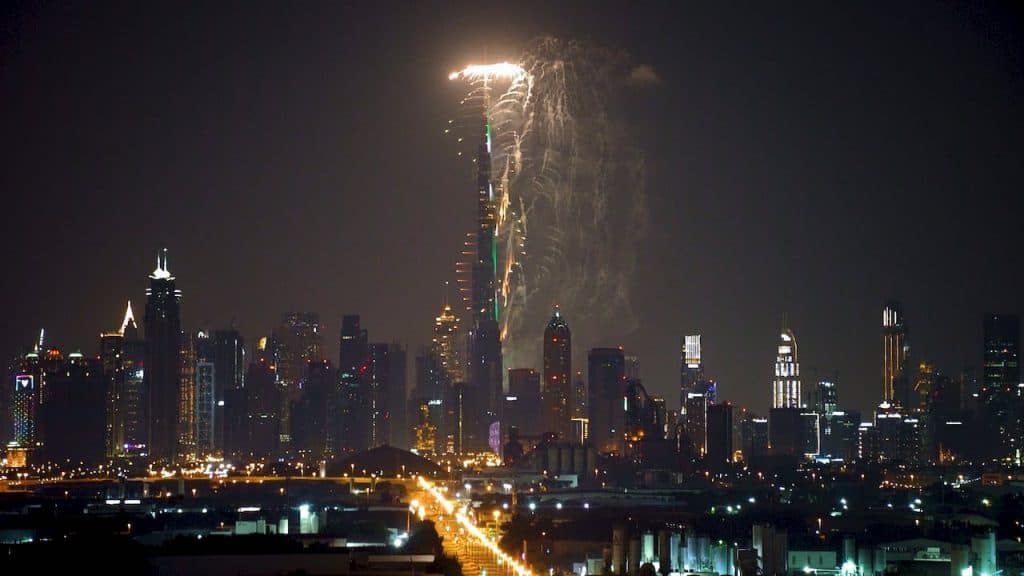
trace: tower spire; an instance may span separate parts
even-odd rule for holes
[[[130,298],[127,302],[127,306],[125,314],[120,330],[120,334],[124,335],[126,329],[130,324],[133,328],[137,328],[132,308]]]

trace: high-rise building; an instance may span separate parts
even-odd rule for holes
[[[272,359],[272,352],[266,338],[261,338],[256,350],[254,361],[249,366],[246,377],[246,385],[244,389],[246,412],[246,437],[243,452],[256,457],[266,457],[276,454],[280,445],[280,413],[281,401],[276,376],[276,367]]]
[[[235,392],[244,389],[247,363],[244,341],[238,331],[233,329],[215,330],[213,334],[214,390],[214,427],[213,449],[220,452],[230,452],[237,448],[237,443],[231,444],[241,436],[239,427],[235,426],[234,440],[229,427],[230,422],[237,424],[246,412],[244,405],[233,406],[229,401],[229,396],[237,400],[244,398],[244,394]],[[239,401],[238,404],[244,404],[244,401]]]
[[[369,392],[370,376],[368,332],[361,327],[359,315],[345,315],[342,320],[339,360],[339,377],[342,394],[343,417],[341,422],[342,428],[339,436],[343,449],[350,451],[361,451],[370,447],[371,400]]]
[[[404,371],[404,348],[394,343],[374,343],[369,346],[369,386],[368,390],[369,428],[369,448],[391,444],[392,420],[396,397],[405,395],[404,373],[398,373],[399,368]],[[405,410],[403,404],[401,410]]]
[[[685,415],[685,405],[689,394],[703,391],[699,389],[704,379],[704,372],[701,355],[701,334],[685,336],[683,345],[681,349],[680,400],[680,404]]]
[[[784,328],[780,335],[775,365],[773,385],[773,408],[801,408],[801,388],[798,357],[797,352],[797,343],[793,333],[789,328]]]
[[[54,371],[48,381],[48,396],[46,402],[39,407],[40,432],[44,459],[53,462],[84,462],[88,467],[106,460],[106,414],[107,382],[103,372],[102,361],[97,358],[86,358],[79,351],[69,354],[60,370]]]
[[[464,381],[463,363],[459,353],[460,349],[459,342],[460,337],[459,328],[459,319],[454,313],[451,306],[446,303],[442,308],[439,315],[435,319],[432,340],[432,349],[436,355],[446,378],[450,382]]]
[[[407,359],[408,355],[406,345],[395,340],[389,345],[388,394],[387,404],[390,415],[389,419],[390,423],[389,443],[404,448],[410,446],[409,429],[407,418],[408,410],[407,404],[408,388],[407,368],[408,364]]]
[[[569,327],[556,306],[544,332],[543,357],[544,366],[543,371],[542,399],[544,432],[555,433],[560,439],[568,439],[570,435],[570,403],[572,370],[571,363],[571,333]]]
[[[323,358],[322,351],[322,328],[318,313],[314,312],[290,312],[282,315],[282,324],[279,336],[294,356],[297,374],[301,374],[306,363],[319,361]],[[298,380],[299,376],[295,376],[292,380]]]
[[[891,300],[884,305],[882,315],[882,352],[883,402],[893,403],[895,399],[897,379],[903,375],[908,352],[902,305],[899,301]]]
[[[483,133],[476,160],[478,220],[472,282],[472,325],[470,374],[471,386],[467,389],[472,422],[467,423],[469,448],[473,450],[487,450],[488,430],[492,422],[497,420],[498,407],[503,389],[502,380],[503,376],[500,318],[497,236],[497,203],[491,177],[491,129],[485,103]]]
[[[982,385],[979,395],[979,400],[989,422],[993,425],[1001,447],[998,456],[1007,456],[1020,449],[1023,432],[1024,405],[1021,395],[1019,357],[1020,322],[1018,316],[1006,314],[989,314],[984,317],[984,349],[983,360],[984,364]]]
[[[146,342],[141,336],[129,301],[122,327],[123,336],[122,354],[124,377],[124,390],[120,400],[120,417],[123,424],[123,439],[119,449],[121,456],[134,457],[146,453],[147,429],[145,399],[145,376]]]
[[[181,340],[180,307],[182,292],[176,288],[175,277],[169,273],[166,248],[157,258],[157,268],[149,275],[150,285],[146,292],[147,296],[144,323],[146,346],[146,360],[144,366],[144,383],[145,403],[148,427],[148,454],[153,461],[173,461],[177,458],[179,407],[179,392],[181,373]]]
[[[576,370],[573,386],[572,415],[574,419],[585,419],[588,413],[587,408],[587,401],[586,382],[582,370]]]
[[[38,410],[39,403],[38,372],[33,370],[19,372],[14,375],[13,388],[11,399],[11,419],[13,426],[10,438],[12,443],[22,447],[31,447],[35,445],[37,440]]]
[[[704,392],[690,392],[687,397],[683,406],[684,417],[683,422],[684,438],[692,448],[695,456],[703,458],[707,448],[707,438],[706,434],[708,398]]]
[[[859,412],[847,412],[838,410],[822,417],[821,422],[821,454],[833,460],[854,461],[858,456],[858,431],[861,421]]]
[[[751,413],[745,413],[740,422],[741,450],[745,461],[749,463],[755,463],[767,455],[769,450],[769,427],[767,418],[760,418]]]
[[[652,399],[640,381],[627,379],[624,399],[625,421],[624,434],[628,448],[637,448],[636,444],[648,438],[653,439],[659,439],[664,437],[657,434],[658,422],[657,408]]]
[[[100,357],[103,375],[106,381],[106,435],[105,452],[107,458],[113,458],[119,455],[120,447],[123,443],[124,429],[121,412],[120,399],[124,392],[125,377],[124,366],[122,361],[124,337],[123,327],[118,330],[101,333],[100,338]],[[130,302],[127,314],[130,314]]]
[[[178,419],[177,438],[178,442],[177,453],[180,459],[194,459],[196,452],[195,442],[196,422],[196,411],[197,407],[195,370],[196,366],[196,334],[185,331],[181,336],[180,360],[181,360],[178,400]]]
[[[195,399],[193,425],[194,429],[193,436],[194,451],[198,458],[215,454],[215,427],[216,411],[215,388],[216,381],[215,368],[215,343],[209,331],[199,331],[193,340],[194,346],[195,362],[193,368],[194,387],[193,387]]]
[[[502,413],[502,428],[507,431],[514,427],[518,429],[521,436],[533,437],[541,434],[543,422],[537,417],[542,410],[541,374],[532,368],[509,369],[509,390],[505,397]]]
[[[913,384],[912,392],[903,404],[905,408],[911,411],[926,411],[929,404],[931,397],[936,386],[937,371],[934,363],[921,360],[918,364],[918,372]]]
[[[707,406],[707,448],[705,458],[706,464],[713,470],[722,468],[733,461],[733,407],[729,402]]]
[[[620,348],[594,348],[588,352],[588,389],[589,435],[590,442],[597,451],[603,453],[622,453],[625,429],[625,412],[624,407],[626,386],[624,353]]]
[[[827,416],[838,410],[838,390],[834,381],[826,380],[822,380],[817,383],[815,398],[815,412],[823,416]]]
[[[130,301],[128,301],[123,321],[119,329],[101,334],[100,355],[103,373],[107,383],[107,393],[106,454],[108,458],[130,456],[138,453],[144,443],[142,436],[143,424],[139,421],[141,396],[144,377],[145,343],[140,340]]]
[[[806,425],[802,409],[795,407],[784,407],[780,408],[772,408],[769,413],[769,433],[770,449],[772,454],[794,457],[801,457],[805,452],[806,442],[805,437]]]
[[[305,384],[302,395],[297,399],[293,412],[302,416],[296,418],[292,430],[293,447],[300,457],[311,465],[316,465],[331,459],[337,452],[338,444],[336,419],[341,415],[338,409],[339,396],[335,371],[327,360],[322,360],[307,364],[304,380]]]

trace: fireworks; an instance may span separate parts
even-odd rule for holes
[[[628,130],[616,117],[611,102],[631,70],[626,56],[545,37],[529,47],[519,64],[506,63],[469,66],[450,75],[450,79],[467,81],[473,89],[462,103],[482,113],[490,129],[491,177],[496,213],[497,266],[496,295],[499,306],[505,366],[527,366],[534,362],[539,352],[541,331],[553,303],[557,302],[582,339],[575,339],[581,346],[625,333],[636,326],[628,295],[638,249],[647,222],[643,157],[628,138]],[[530,228],[529,254],[527,258],[527,222]]]

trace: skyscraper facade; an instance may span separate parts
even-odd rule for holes
[[[369,345],[369,386],[368,390],[369,428],[369,448],[392,444],[392,421],[396,414],[405,411],[404,403],[397,400],[405,395],[405,381],[404,377],[405,363],[405,348],[396,343],[375,343]]]
[[[570,403],[572,370],[571,361],[571,333],[568,325],[556,307],[545,329],[543,349],[543,382],[542,391],[543,415],[542,419],[545,432],[553,433],[562,439],[568,439],[570,435]]]
[[[472,328],[470,374],[471,385],[468,390],[468,403],[474,421],[468,423],[468,441],[472,450],[482,450],[487,448],[487,430],[492,422],[497,420],[499,400],[502,396],[503,361],[502,356],[498,291],[497,210],[494,186],[491,181],[491,129],[484,104],[484,131],[477,155],[477,182],[478,226],[476,230],[476,259],[473,266],[472,287],[473,324]]]
[[[196,333],[184,332],[181,337],[180,357],[181,361],[178,400],[178,425],[177,434],[178,444],[177,453],[181,459],[191,459],[195,458],[196,407],[197,409],[195,372],[196,362]]]
[[[883,402],[895,403],[897,379],[904,375],[906,361],[908,349],[906,343],[906,331],[901,303],[892,299],[884,305],[882,315],[882,368]]]
[[[598,452],[622,454],[625,429],[625,413],[626,385],[624,352],[618,348],[594,348],[588,352],[588,388],[589,438],[592,445]]]
[[[119,448],[123,443],[123,424],[120,412],[120,398],[123,393],[125,379],[124,366],[122,362],[124,337],[122,329],[101,333],[100,340],[100,357],[103,375],[106,382],[106,423],[105,446],[107,458],[115,458],[118,454]]]
[[[775,364],[773,387],[773,395],[772,408],[801,408],[801,388],[798,357],[797,352],[797,343],[793,333],[789,328],[784,328],[781,333],[777,349],[777,356]]]
[[[727,403],[708,405],[707,412],[706,436],[707,436],[705,461],[712,470],[721,469],[733,460],[733,406]]]
[[[339,357],[339,378],[342,396],[343,416],[341,420],[342,429],[339,435],[343,449],[350,451],[361,451],[370,447],[371,429],[371,405],[368,331],[361,328],[359,315],[345,315],[342,320]]]
[[[144,322],[146,349],[146,360],[144,366],[144,387],[147,425],[148,429],[148,454],[152,460],[172,461],[176,459],[178,442],[179,394],[181,371],[181,339],[180,306],[182,294],[176,287],[175,278],[168,270],[166,249],[158,256],[156,269],[149,275],[150,285],[146,292],[147,298]]]
[[[43,460],[55,462],[84,462],[88,467],[105,461],[107,385],[101,360],[97,358],[87,358],[79,352],[69,354],[60,369],[53,372],[47,383],[48,391],[46,402],[39,406],[39,428]]]
[[[541,374],[530,368],[509,369],[509,389],[505,399],[502,414],[502,426],[506,431],[514,427],[518,429],[521,436],[534,437],[540,434],[545,423],[536,416],[542,412]]]
[[[986,416],[994,427],[999,440],[1000,450],[997,456],[1007,456],[1021,448],[1022,435],[1024,428],[1022,424],[1024,405],[1021,396],[1023,389],[1020,385],[1019,350],[1020,328],[1019,316],[1006,314],[990,314],[985,316],[983,328],[984,345],[983,358],[983,377],[979,400],[987,413]]]
[[[215,344],[210,331],[200,331],[194,337],[194,355],[195,359],[192,370],[194,386],[193,449],[196,456],[201,458],[215,453],[215,425],[216,413],[215,386],[216,382],[215,369]]]
[[[688,394],[697,392],[698,384],[704,379],[701,355],[701,335],[686,335],[681,349],[680,362],[681,369],[680,376],[680,406],[684,405]]]
[[[213,337],[214,384],[213,389],[214,399],[213,450],[224,453],[230,443],[228,439],[231,435],[227,429],[229,421],[237,422],[246,409],[243,405],[232,406],[229,400],[233,399],[240,404],[244,404],[243,394],[236,392],[244,388],[247,362],[244,341],[239,332],[234,328],[225,330],[214,330]],[[235,425],[236,439],[239,427]]]

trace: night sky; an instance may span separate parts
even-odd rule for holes
[[[531,3],[307,2],[103,3],[5,3],[0,24],[0,69],[4,259],[0,353],[9,359],[45,326],[53,345],[95,354],[100,331],[117,327],[128,297],[141,319],[145,289],[158,249],[168,247],[170,268],[184,293],[183,325],[195,329],[236,324],[250,343],[270,330],[286,310],[317,310],[326,323],[333,357],[342,313],[360,313],[373,341],[402,340],[413,350],[426,342],[464,233],[474,226],[475,184],[441,130],[456,112],[461,90],[447,79],[448,72],[473,62],[515,60],[531,39],[547,34],[624,52],[635,65],[650,65],[659,78],[620,109],[647,161],[648,221],[632,288],[636,330],[602,337],[640,357],[644,383],[677,405],[680,338],[684,333],[703,333],[706,371],[719,382],[720,397],[763,411],[768,406],[777,335],[784,313],[798,340],[804,381],[837,374],[842,404],[865,410],[880,398],[880,310],[887,297],[903,300],[913,357],[933,359],[947,372],[980,363],[982,314],[1023,311],[1021,208],[1024,126],[1021,15],[1000,5],[824,3]]]

